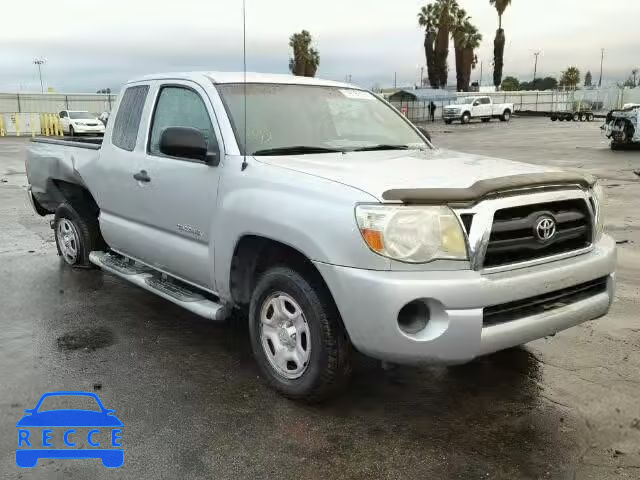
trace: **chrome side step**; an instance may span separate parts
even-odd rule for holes
[[[98,251],[92,251],[89,256],[90,262],[102,269],[134,284],[200,316],[211,320],[220,321],[225,320],[231,311],[223,305],[208,299],[196,291],[174,282],[167,275],[127,258],[113,253]]]

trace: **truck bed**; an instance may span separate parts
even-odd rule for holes
[[[26,162],[26,169],[34,202],[43,214],[54,212],[58,205],[64,201],[65,196],[61,193],[61,189],[67,189],[75,185],[85,187],[84,181],[79,172],[80,166],[96,161],[99,155],[103,137],[69,137],[62,139],[47,137],[36,137],[30,142]]]
[[[31,141],[35,143],[46,143],[81,148],[86,148],[96,150],[100,148],[103,141],[103,137],[79,137],[79,136],[59,138],[54,138],[42,136],[37,136]]]

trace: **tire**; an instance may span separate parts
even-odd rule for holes
[[[558,120],[562,122],[563,121],[565,121],[565,117],[564,116],[560,116],[559,115]]]
[[[580,117],[579,112],[578,114],[577,112],[573,114],[572,119],[572,120],[576,122],[579,121]]]
[[[552,122],[554,122],[558,120],[558,117],[554,115],[553,114],[550,118]]]
[[[461,123],[464,124],[469,124],[471,120],[471,118],[470,113],[466,112],[462,115],[461,119]]]
[[[446,119],[445,122],[446,125],[450,125],[452,124],[452,120]]]
[[[585,122],[587,119],[587,115],[583,113],[580,116],[580,122]]]
[[[613,140],[612,140],[610,144],[610,148],[612,151],[616,151],[621,150],[621,146],[620,145],[617,141]]]
[[[313,274],[304,275],[286,266],[276,266],[267,270],[259,279],[251,297],[249,313],[249,329],[254,356],[268,384],[286,397],[311,403],[321,401],[333,395],[346,384],[351,372],[350,354],[351,346],[334,302],[324,284]],[[278,366],[277,352],[282,351],[290,358],[299,349],[305,355],[299,355],[293,360],[284,358],[284,365]],[[274,322],[275,326],[269,336],[270,322]],[[290,329],[296,333],[291,337]],[[291,344],[285,344],[282,337]],[[292,316],[298,320],[291,320]]]
[[[54,226],[54,233],[58,254],[70,267],[89,268],[93,265],[89,262],[89,253],[94,250],[103,249],[105,244],[100,232],[97,217],[81,207],[75,208],[70,203],[63,203],[55,210]]]
[[[503,112],[504,113],[500,116],[500,120],[503,122],[509,122],[511,117],[511,111],[508,109]]]
[[[489,123],[491,119],[492,118],[483,118],[480,120],[484,123]]]
[[[587,113],[587,120],[588,122],[592,122],[594,119],[594,115],[593,113],[589,113],[588,115]]]
[[[69,130],[69,136],[72,137],[76,136],[76,134],[72,125],[71,127],[70,125]]]

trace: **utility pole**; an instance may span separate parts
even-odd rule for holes
[[[424,66],[421,66],[420,73],[420,77],[419,88],[422,88],[424,85]]]
[[[479,87],[482,86],[483,74],[483,61],[481,61],[480,75],[479,86]]]
[[[394,72],[394,88],[397,88],[397,72]]]
[[[534,53],[535,60],[534,65],[534,66],[533,80],[532,85],[535,90],[535,83],[536,79],[537,69],[538,58],[540,54],[540,51],[538,51]]]
[[[601,57],[600,74],[598,86],[600,88],[602,85],[603,64],[603,62],[605,49],[603,47],[601,50]]]
[[[41,93],[44,93],[43,83],[42,79],[41,66],[47,61],[41,58],[35,58],[33,62],[38,68],[39,77],[41,88]]]

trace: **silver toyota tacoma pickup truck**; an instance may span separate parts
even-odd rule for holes
[[[179,73],[143,77],[125,85],[103,139],[61,140],[38,138],[31,143],[27,161],[28,195],[37,214],[55,214],[52,222],[59,254],[69,266],[96,266],[210,320],[224,320],[236,308],[248,312],[250,339],[255,357],[268,383],[288,397],[313,401],[328,397],[349,378],[351,350],[394,363],[458,364],[495,351],[520,345],[606,314],[614,296],[615,241],[603,232],[601,189],[592,177],[543,167],[437,149],[395,109],[376,95],[348,84],[292,76],[251,74],[233,73]]]

